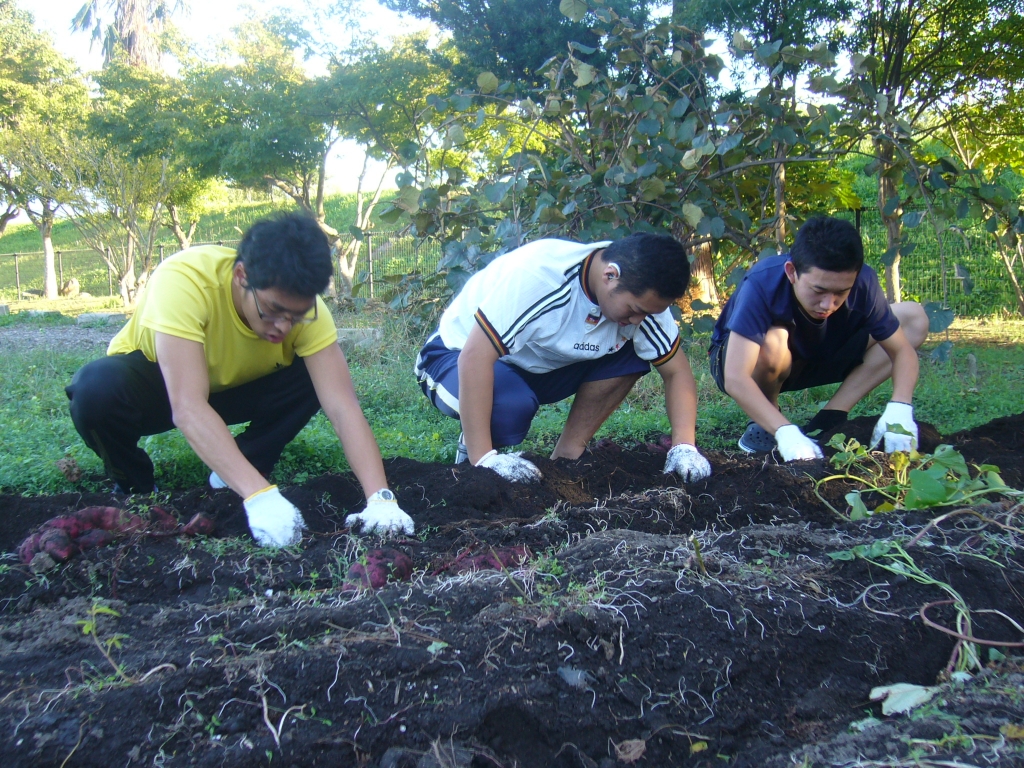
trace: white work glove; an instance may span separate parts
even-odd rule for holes
[[[803,434],[799,427],[793,424],[788,424],[778,428],[775,434],[777,448],[784,462],[801,460],[822,459],[823,455],[821,450],[815,442]]]
[[[874,450],[884,437],[884,449],[887,454],[896,451],[903,451],[908,452],[918,445],[918,427],[913,417],[913,406],[906,403],[890,401],[874,428],[871,439],[870,449]],[[898,425],[911,434],[900,434],[888,430],[891,425]]]
[[[493,449],[476,462],[475,466],[490,469],[505,479],[513,482],[530,483],[539,482],[543,476],[537,466],[522,457],[519,453],[507,454],[500,454]]]
[[[244,500],[244,507],[247,515],[248,523],[254,538],[260,546],[271,547],[282,547],[294,544],[300,541],[306,526],[299,510],[282,496],[276,485],[271,485]]]
[[[415,525],[413,519],[400,508],[393,493],[387,489],[381,489],[369,497],[366,507],[362,512],[348,515],[345,520],[346,525],[363,533],[395,534],[400,533],[411,535],[415,532]]]
[[[665,474],[674,473],[678,475],[683,482],[694,482],[708,478],[712,472],[711,466],[707,459],[699,453],[698,449],[693,444],[681,443],[674,446],[669,450],[663,472]]]

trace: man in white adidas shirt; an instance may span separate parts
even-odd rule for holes
[[[530,482],[541,479],[537,466],[516,454],[497,454],[496,447],[521,444],[540,405],[576,396],[552,458],[578,459],[597,430],[653,364],[662,376],[673,445],[666,460],[665,473],[674,472],[686,483],[709,477],[712,467],[695,447],[696,387],[688,360],[679,348],[678,328],[668,308],[686,290],[691,272],[683,246],[667,235],[637,234],[617,241],[586,244],[550,239],[533,242],[501,256],[471,278],[442,316],[438,330],[430,337],[417,358],[415,372],[428,399],[444,414],[462,420],[463,434],[458,459],[492,469],[508,480]]]

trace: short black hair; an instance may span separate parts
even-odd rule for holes
[[[830,272],[860,272],[864,262],[863,244],[859,233],[851,222],[832,217],[818,216],[808,220],[800,227],[790,252],[790,258],[799,276],[813,267]]]
[[[295,296],[314,297],[326,290],[333,274],[333,263],[329,241],[324,231],[314,219],[301,213],[283,213],[257,221],[245,232],[236,252],[236,261],[244,265],[249,285],[256,289],[276,288]]]
[[[685,249],[676,239],[666,234],[636,233],[614,242],[605,248],[601,257],[604,262],[615,262],[620,268],[620,278],[615,290],[629,292],[638,297],[653,289],[662,299],[673,300],[678,299],[686,293],[690,280],[690,265]]]

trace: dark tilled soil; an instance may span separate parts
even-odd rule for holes
[[[388,542],[413,561],[413,578],[375,590],[358,590],[346,574],[378,541],[348,536],[343,517],[361,506],[361,492],[350,476],[323,476],[284,491],[302,510],[310,530],[300,547],[274,552],[253,547],[240,502],[232,492],[197,489],[172,495],[163,505],[184,521],[201,511],[217,523],[213,538],[133,535],[38,574],[9,554],[0,572],[0,752],[5,766],[585,766],[640,765],[735,766],[952,764],[1024,765],[1022,675],[1008,644],[992,666],[968,681],[950,683],[912,717],[883,718],[870,689],[895,682],[932,685],[945,678],[957,640],[922,623],[919,610],[956,592],[971,609],[972,636],[1010,644],[1024,640],[1010,620],[1024,626],[1024,562],[1016,547],[1024,516],[1004,498],[926,528],[934,514],[911,512],[846,523],[815,496],[814,480],[830,472],[824,463],[780,467],[773,459],[712,453],[713,478],[684,488],[661,473],[664,453],[608,445],[575,462],[537,460],[545,479],[539,486],[513,486],[485,469],[388,461],[388,479],[417,525],[417,537]],[[107,495],[0,498],[0,549],[11,553],[28,533],[51,517],[91,505],[126,504]],[[1009,485],[1021,486],[1023,415],[950,437],[971,463],[997,463]],[[828,555],[882,539],[898,541],[919,571],[894,573],[862,559],[836,560]],[[521,566],[459,573],[458,563],[510,547],[526,547],[532,556]],[[831,481],[820,490],[828,503],[844,511],[847,484]],[[958,621],[950,605],[935,605],[927,616],[947,628]],[[844,424],[842,431],[867,443],[874,420]],[[930,450],[943,438],[922,424],[922,450]],[[848,727],[870,715],[885,721],[860,733]],[[128,499],[140,511],[153,500]]]

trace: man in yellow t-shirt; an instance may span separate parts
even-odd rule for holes
[[[341,441],[346,456],[368,499],[365,511],[347,518],[347,524],[369,530],[414,532],[413,520],[399,508],[387,483],[378,446],[359,405],[331,315],[319,295],[327,286],[333,269],[328,240],[314,220],[296,213],[259,221],[245,233],[237,251],[215,246],[192,247],[169,258],[155,270],[129,323],[111,340],[107,356],[81,367],[67,388],[73,422],[86,444],[100,456],[118,492],[147,493],[154,491],[154,465],[137,440],[178,427],[198,455],[212,470],[210,482],[213,487],[230,487],[242,496],[253,536],[263,546],[283,546],[298,542],[305,525],[299,512],[267,479],[285,446],[322,407]],[[227,424],[250,423],[236,439],[231,437]]]

